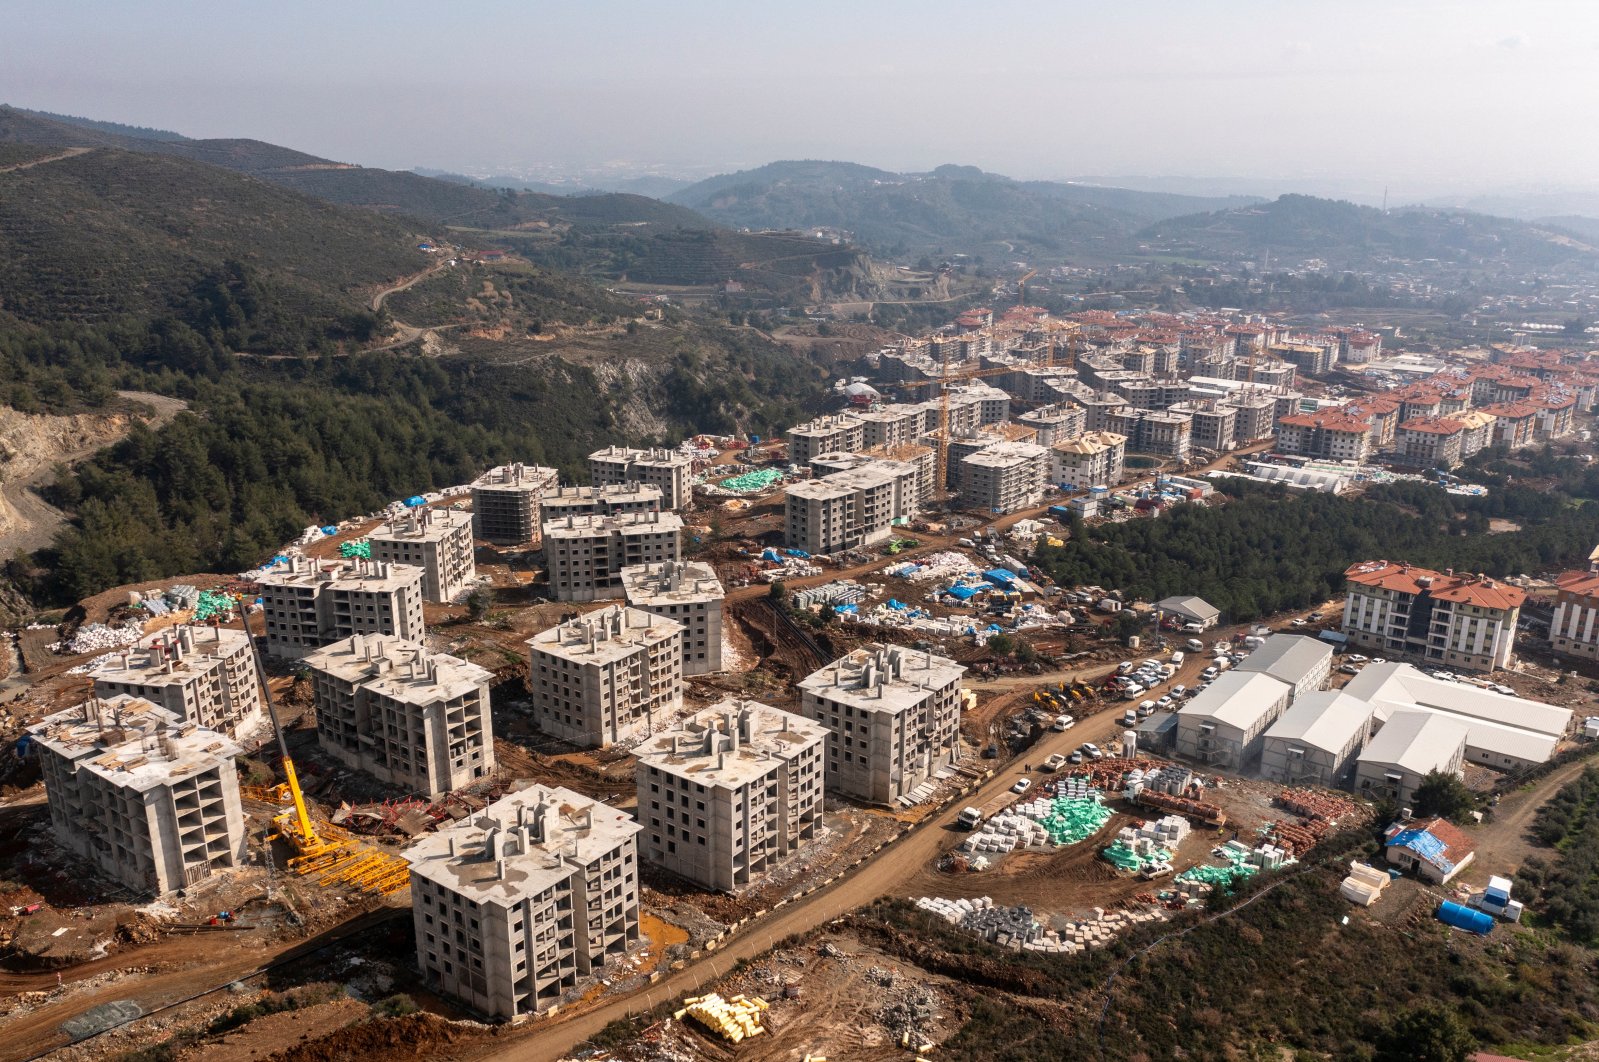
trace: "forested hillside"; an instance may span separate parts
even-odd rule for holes
[[[1036,561],[1061,583],[1116,586],[1144,600],[1194,593],[1217,606],[1229,621],[1238,622],[1322,602],[1342,592],[1346,567],[1361,560],[1387,558],[1433,567],[1476,571],[1499,577],[1584,562],[1599,534],[1599,475],[1572,482],[1572,493],[1505,486],[1484,498],[1457,497],[1421,483],[1373,487],[1364,498],[1347,498],[1222,480],[1230,500],[1210,506],[1177,506],[1161,517],[1087,527],[1078,524],[1064,547],[1043,547]],[[1496,517],[1522,524],[1516,534],[1489,534],[1489,519]]]

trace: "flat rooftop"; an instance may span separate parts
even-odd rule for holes
[[[471,486],[473,490],[504,491],[542,491],[558,482],[559,472],[554,468],[516,463],[491,468],[474,480]]]
[[[676,450],[665,448],[654,448],[644,449],[623,447],[612,445],[590,454],[590,461],[604,461],[652,467],[668,467],[691,466],[694,459],[692,455]]]
[[[359,634],[314,651],[303,660],[304,666],[329,674],[342,681],[364,686],[392,700],[423,705],[454,698],[487,686],[493,675],[483,668],[456,657],[428,651],[423,643],[379,634]]]
[[[374,593],[395,591],[412,584],[420,584],[425,571],[418,566],[355,558],[332,563],[315,562],[296,554],[290,556],[286,565],[280,565],[258,578],[263,585],[293,587],[312,587],[320,585],[326,588]]]
[[[98,680],[153,687],[181,686],[206,673],[218,658],[241,649],[249,649],[250,638],[244,631],[217,627],[178,626],[142,637],[136,646],[107,658],[94,669],[93,676]]]
[[[620,574],[627,600],[631,605],[698,603],[724,599],[724,590],[711,564],[695,561],[669,561],[661,564],[628,566],[621,569]]]
[[[963,458],[963,463],[981,467],[1008,468],[1039,461],[1047,457],[1049,450],[1045,447],[1031,443],[1015,441],[1001,441],[993,444]]]
[[[543,524],[544,539],[586,539],[617,534],[676,534],[682,531],[684,524],[681,515],[670,511],[663,512],[650,511],[610,514],[570,514]]]
[[[801,689],[823,699],[872,711],[902,712],[922,702],[929,693],[959,681],[966,669],[948,658],[891,644],[873,643],[862,647],[813,673],[798,684]]]
[[[631,481],[626,483],[602,485],[557,486],[554,492],[545,492],[541,501],[545,508],[559,507],[563,502],[574,504],[593,504],[602,500],[616,504],[631,504],[646,505],[653,501],[658,507],[664,494],[658,485]]]
[[[613,605],[540,632],[526,642],[534,653],[546,653],[584,664],[607,664],[626,657],[642,646],[652,645],[686,630],[681,623],[636,608]]]
[[[790,760],[798,753],[825,740],[829,728],[809,719],[756,702],[729,699],[695,713],[669,730],[654,734],[634,749],[640,764],[708,786],[738,788],[766,775],[778,764]]]
[[[35,740],[58,755],[110,783],[139,792],[177,783],[242,754],[243,749],[225,735],[184,722],[175,714],[145,699],[123,694],[109,698],[91,698],[79,706],[54,714],[28,729]]]
[[[642,827],[630,816],[565,788],[536,785],[505,795],[474,816],[449,829],[423,837],[403,853],[413,874],[478,902],[507,908],[535,896],[573,876],[574,872],[632,840]]]
[[[472,525],[472,513],[453,509],[423,508],[382,525],[368,534],[369,540],[383,542],[440,542],[460,533],[464,527],[469,533]]]

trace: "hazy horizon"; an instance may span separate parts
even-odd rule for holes
[[[953,161],[1020,178],[1199,178],[1255,185],[1391,188],[1396,203],[1454,191],[1592,189],[1599,147],[1570,122],[1599,105],[1599,9],[1573,2],[1371,2],[1300,6],[1241,0],[1203,6],[1162,1],[1078,11],[1000,3],[980,12],[942,0],[852,5],[823,0],[802,17],[715,0],[672,7],[477,5],[466,18],[416,4],[278,5],[269,12],[187,3],[49,5],[18,0],[0,48],[0,99],[18,106],[174,130],[192,137],[251,137],[362,165],[488,173],[709,175],[791,158],[837,159],[908,172]]]

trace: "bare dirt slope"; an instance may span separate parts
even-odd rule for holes
[[[142,392],[118,392],[132,405],[121,411],[67,415],[27,414],[0,406],[0,557],[41,548],[51,541],[67,516],[35,494],[35,488],[50,480],[57,465],[72,465],[125,436],[135,421],[142,421],[154,429],[168,422],[187,405],[180,400]]]

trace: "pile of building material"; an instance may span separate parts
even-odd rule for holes
[[[1025,906],[1009,907],[995,906],[991,898],[946,900],[925,897],[917,901],[916,906],[1000,946],[1020,947],[1037,938],[1043,931],[1032,911]]]
[[[720,480],[714,485],[714,489],[735,494],[753,494],[765,491],[784,478],[784,473],[777,469],[756,469]]]
[[[1079,783],[1074,795],[1060,795],[1019,804],[988,821],[981,830],[967,839],[961,847],[968,852],[1006,853],[1019,848],[1069,845],[1079,843],[1097,833],[1111,817],[1111,811],[1101,803],[1100,794]]]
[[[1274,804],[1306,819],[1323,819],[1335,824],[1342,819],[1356,813],[1357,807],[1351,800],[1305,789],[1286,788],[1274,798]]]
[[[72,655],[94,652],[103,652],[135,644],[142,635],[142,625],[136,624],[115,627],[100,623],[93,623],[82,626],[69,638],[51,644],[48,648],[53,652]]]
[[[369,540],[365,539],[345,541],[339,545],[339,552],[341,557],[347,559],[354,558],[371,559],[371,545]]]
[[[1186,767],[1176,764],[1162,764],[1146,770],[1142,777],[1136,780],[1129,777],[1125,794],[1128,799],[1134,799],[1141,791],[1151,791],[1176,796],[1184,796],[1195,783],[1193,772]]]
[[[1299,824],[1277,821],[1267,824],[1261,834],[1296,859],[1313,848],[1327,835],[1332,825],[1329,820],[1314,818]]]
[[[1225,811],[1218,805],[1153,790],[1146,787],[1132,795],[1131,799],[1144,806],[1177,813],[1208,825],[1221,826],[1228,820]]]
[[[195,586],[188,584],[175,584],[163,592],[164,601],[172,608],[181,610],[192,609],[196,606],[201,593]]]
[[[1101,853],[1102,857],[1120,869],[1135,872],[1141,872],[1162,866],[1169,867],[1175,852],[1159,845],[1148,831],[1127,827],[1119,832],[1116,840]]]
[[[939,552],[920,559],[887,569],[888,574],[916,582],[951,579],[960,574],[976,570],[976,566],[968,555],[955,552]]]
[[[1364,906],[1370,906],[1375,903],[1391,880],[1388,874],[1369,865],[1353,860],[1350,864],[1350,873],[1340,883],[1340,894],[1349,901]]]
[[[792,592],[792,602],[796,607],[805,608],[817,605],[830,605],[857,604],[866,597],[866,588],[852,580],[840,580],[819,586],[799,589]]]
[[[225,619],[231,615],[236,607],[237,601],[232,595],[222,592],[204,591],[199,594],[194,606],[192,621],[196,623],[205,623],[215,617]]]
[[[763,1033],[762,1016],[770,1005],[762,998],[737,995],[725,1000],[716,992],[703,996],[685,998],[687,1006],[673,1014],[678,1021],[686,1016],[692,1017],[707,1029],[734,1044]]]

